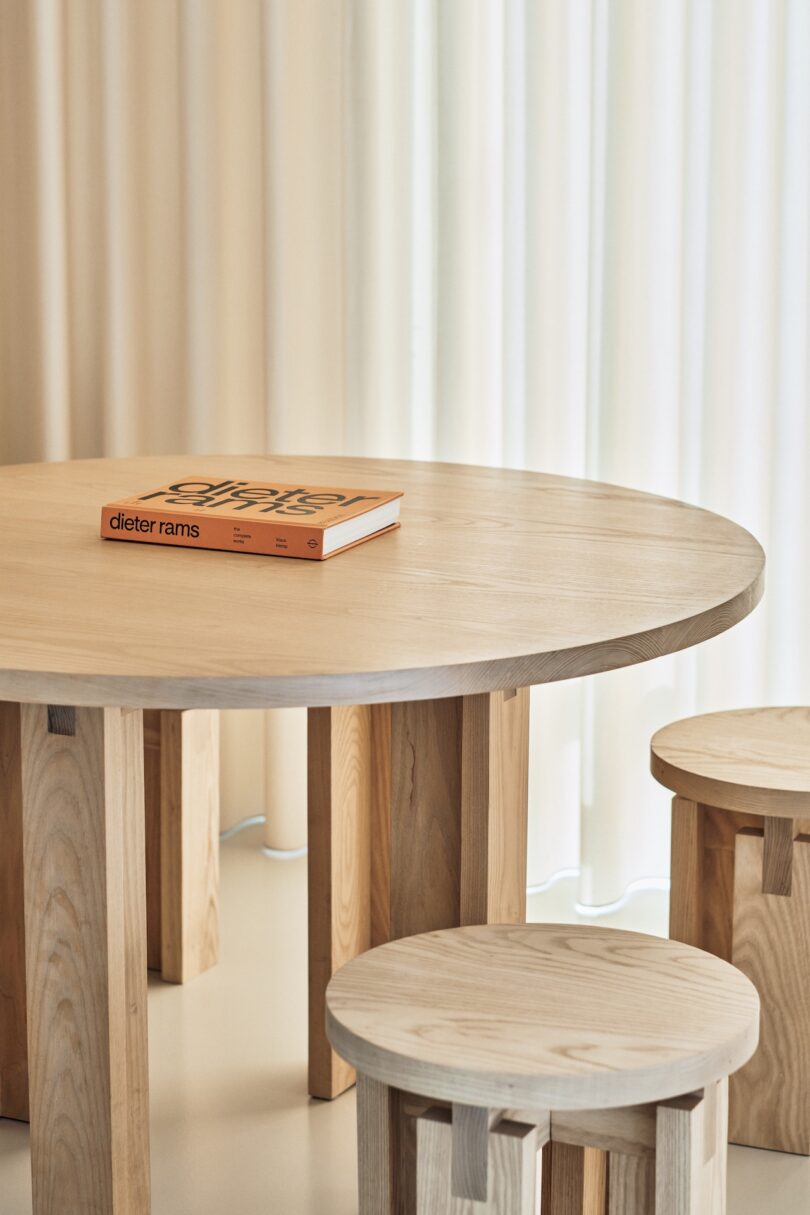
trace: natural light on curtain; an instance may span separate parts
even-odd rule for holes
[[[580,900],[592,904],[615,900],[631,882],[668,872],[668,799],[647,774],[647,740],[657,725],[695,709],[808,698],[808,368],[810,249],[810,7],[802,0],[684,0],[651,4],[626,0],[148,0],[7,0],[0,8],[0,168],[5,216],[0,231],[0,454],[3,461],[187,449],[337,452],[501,463],[622,482],[717,508],[752,529],[769,553],[766,601],[749,621],[696,652],[535,694],[529,883],[538,884],[562,869],[580,869]],[[283,843],[302,842],[301,717],[293,714],[230,727],[225,798],[237,818],[266,798],[271,819],[287,809]]]

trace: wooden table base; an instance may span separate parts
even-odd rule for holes
[[[219,953],[219,712],[215,710],[151,710],[144,712],[148,966],[167,982],[186,983],[217,964]]]
[[[17,704],[0,703],[0,1117],[28,1120],[28,1088],[26,1022],[25,949],[23,887],[22,780],[20,744],[20,710]]]
[[[332,974],[344,963],[374,945],[416,933],[467,924],[524,922],[525,912],[528,769],[528,688],[515,691],[375,706],[350,706],[310,709],[308,730],[310,1043],[309,1090],[314,1097],[334,1098],[354,1082],[354,1071],[334,1054],[325,1037],[325,989]]]
[[[168,711],[152,710],[144,713],[145,829],[147,909],[147,965],[167,982],[186,983],[217,963],[219,951],[219,713],[215,710]],[[26,1025],[20,705],[0,701],[0,961],[0,1117],[28,1120],[28,1081]]]
[[[27,704],[21,711],[25,917],[33,1206],[35,1215],[98,1211],[110,1215],[147,1215],[150,1207],[148,1108],[142,715],[136,710],[81,708],[67,709]]]

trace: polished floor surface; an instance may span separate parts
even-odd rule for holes
[[[152,1133],[153,1215],[355,1215],[356,1211],[354,1093],[331,1103],[312,1102],[305,1095],[306,1003],[306,861],[272,862],[261,855],[256,831],[246,831],[222,847],[222,962],[216,970],[183,989],[150,982],[150,1054]],[[810,1159],[739,1148],[730,1149],[729,1215],[806,1215],[810,1209]],[[0,1215],[31,1215],[27,1126],[0,1120]],[[636,895],[627,907],[601,921],[644,931],[664,931],[666,916],[665,895],[649,893]],[[563,883],[529,901],[531,919],[561,919],[571,899]]]

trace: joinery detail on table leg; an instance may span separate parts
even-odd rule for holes
[[[372,916],[371,873],[372,833],[381,826],[381,817],[371,806],[380,779],[376,755],[378,741],[385,748],[385,730],[379,739],[375,726],[379,710],[366,705],[309,710],[308,724],[309,1040],[309,1092],[314,1096],[330,1099],[354,1083],[354,1071],[331,1050],[325,1035],[325,989],[333,973],[347,961],[369,948],[372,942]]]
[[[462,714],[460,697],[441,700],[391,704],[391,770],[387,803],[390,820],[390,940],[459,924],[460,891]]]
[[[22,706],[22,762],[26,951],[34,1215],[64,1215],[65,1211],[102,1212],[106,1215],[149,1215],[149,1173],[143,781],[141,713],[133,710],[76,708],[74,735],[49,733],[47,705]]]
[[[0,1117],[28,1120],[28,1104],[23,869],[22,800],[20,749],[20,712],[18,704],[0,702]]]
[[[327,1046],[324,1028],[324,992],[334,970],[371,946],[412,934],[471,923],[524,921],[525,913],[528,758],[528,689],[474,696],[370,706],[310,709],[308,737],[310,1012],[310,1093],[323,1097],[334,1097],[353,1082],[354,1074]]]
[[[186,983],[217,963],[219,952],[219,713],[213,710],[153,711],[144,714],[148,945],[148,964],[168,982]]]
[[[528,688],[515,691],[391,705],[391,939],[464,924],[525,921],[526,849],[528,810]]]
[[[521,923],[525,920],[528,802],[529,690],[524,688],[512,691],[466,697],[462,700],[461,875],[460,925],[472,925],[488,922]]]

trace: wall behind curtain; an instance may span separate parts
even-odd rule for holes
[[[694,653],[534,693],[529,881],[576,867],[583,903],[615,900],[632,881],[668,872],[668,800],[646,774],[648,734],[662,722],[698,708],[808,699],[808,289],[810,279],[810,8],[800,0],[385,0],[2,0],[0,15],[0,461],[174,451],[302,451],[454,459],[586,475],[683,497],[728,514],[757,533],[769,555],[767,599],[748,622]],[[303,842],[302,713],[226,715],[225,796],[230,818],[269,807],[277,847]]]

